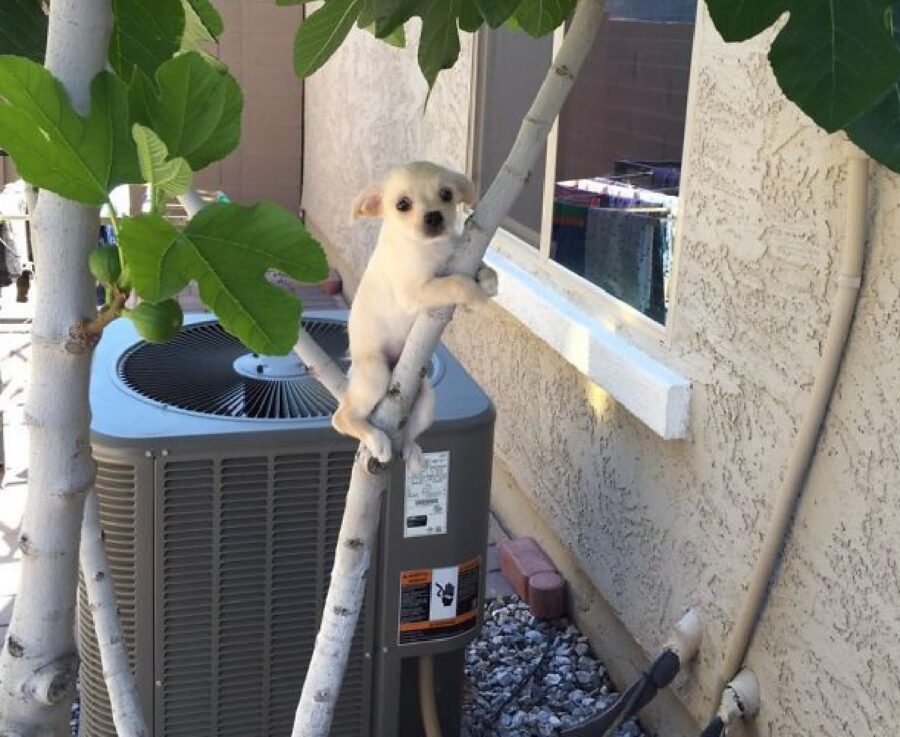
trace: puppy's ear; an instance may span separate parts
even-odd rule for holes
[[[353,218],[365,217],[378,218],[382,216],[382,195],[380,187],[372,184],[359,194],[353,202],[351,214]]]
[[[459,192],[460,199],[464,204],[471,205],[475,203],[477,196],[475,186],[470,178],[462,174],[453,173],[453,184]]]

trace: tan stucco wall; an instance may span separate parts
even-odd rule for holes
[[[717,661],[762,536],[818,360],[833,293],[837,250],[844,230],[845,156],[837,139],[821,133],[780,95],[765,59],[766,39],[726,47],[703,15],[698,25],[686,155],[684,212],[668,347],[641,340],[644,349],[693,380],[689,436],[683,441],[662,441],[501,309],[456,318],[447,341],[491,395],[498,407],[496,449],[521,491],[542,514],[636,641],[650,652],[659,647],[670,625],[692,604],[702,609],[707,629],[700,661],[678,691],[698,719],[708,715]],[[749,659],[761,680],[765,707],[757,729],[762,735],[889,735],[900,725],[900,400],[900,178],[874,168],[867,274],[844,368],[777,587]],[[462,167],[465,160],[470,65],[466,62],[442,79],[424,118],[419,110],[425,93],[410,51],[396,53],[359,34],[308,86],[305,206],[313,227],[322,234],[352,289],[375,237],[374,226],[350,226],[346,213],[355,191],[394,162],[421,156]]]

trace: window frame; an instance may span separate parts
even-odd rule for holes
[[[600,287],[554,261],[550,256],[553,204],[559,132],[557,119],[553,124],[547,138],[542,202],[541,227],[537,244],[532,244],[522,237],[522,228],[507,220],[502,223],[492,243],[507,259],[543,278],[548,286],[559,290],[574,300],[579,307],[597,316],[600,321],[626,330],[640,340],[664,347],[669,346],[671,335],[670,327],[677,302],[677,273],[683,235],[681,227],[676,227],[669,283],[669,306],[664,324],[654,320],[627,303],[615,297]],[[481,184],[480,162],[486,88],[484,76],[481,72],[490,42],[486,31],[480,30],[473,46],[468,158],[467,168],[477,186]],[[552,56],[556,55],[566,33],[561,25],[553,34]],[[694,83],[694,65],[692,61],[689,88],[688,107]],[[690,134],[690,119],[685,126],[685,153]],[[683,212],[684,194],[680,194],[678,212]],[[540,260],[529,258],[536,253],[540,255]],[[530,252],[523,256],[523,248]]]
[[[497,301],[577,369],[608,392],[663,439],[683,439],[687,434],[691,388],[689,380],[657,358],[668,355],[677,305],[677,276],[684,234],[681,226],[675,229],[669,286],[669,304],[665,324],[661,324],[550,258],[550,248],[559,123],[555,120],[547,138],[540,238],[537,248],[516,234],[516,226],[504,221],[493,238],[485,261],[500,271],[501,285]],[[466,168],[478,187],[481,183],[480,165],[486,83],[482,72],[489,45],[488,34],[481,29],[472,46],[470,113]],[[687,107],[690,111],[695,89],[697,27],[695,23]],[[683,161],[688,159],[693,120],[686,116]],[[563,26],[554,31],[552,56],[560,49],[565,32]],[[685,211],[684,190],[679,197],[678,214]],[[512,284],[504,296],[504,279]],[[546,311],[552,315],[546,319],[539,316]],[[617,366],[613,371],[605,367],[610,364]]]

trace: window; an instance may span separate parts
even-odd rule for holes
[[[610,0],[599,33],[533,174],[503,227],[536,249],[543,259],[565,270],[565,279],[574,279],[578,289],[598,291],[664,325],[669,299],[669,281],[676,232],[687,95],[697,0]],[[479,80],[473,172],[480,185],[491,181],[508,153],[520,123],[546,73],[556,39],[534,39],[506,28],[484,34],[479,51]]]

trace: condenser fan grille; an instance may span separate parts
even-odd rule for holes
[[[164,344],[139,343],[123,355],[118,365],[118,376],[125,385],[140,396],[178,410],[205,415],[241,419],[284,419],[321,418],[330,416],[336,407],[336,401],[296,357],[270,358],[253,354],[215,321],[186,325],[176,337]],[[327,353],[346,369],[347,337],[345,323],[312,318],[302,325]]]

